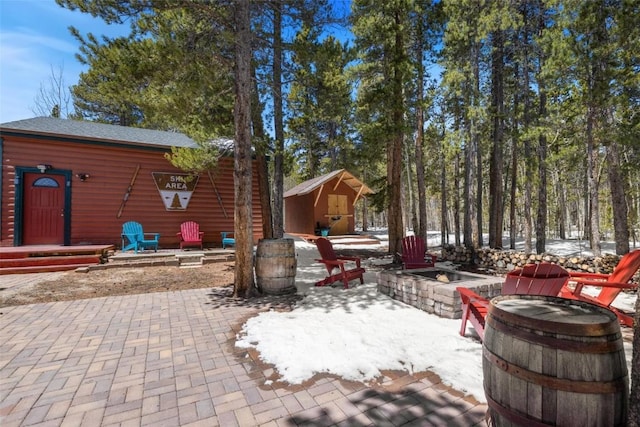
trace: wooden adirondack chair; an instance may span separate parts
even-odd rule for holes
[[[123,224],[122,232],[121,236],[122,240],[122,251],[124,252],[133,248],[134,253],[138,253],[138,250],[143,250],[147,248],[152,248],[157,252],[160,233],[144,233],[142,225],[139,223],[134,221],[130,221]]]
[[[421,237],[412,235],[413,236],[406,236],[402,242],[402,253],[401,255],[403,263],[403,269],[411,269],[433,267],[437,258],[435,255],[426,254],[426,247],[424,241]]]
[[[638,284],[628,283],[640,267],[640,249],[631,252],[623,256],[611,274],[570,272],[571,277],[559,293],[561,297],[581,300],[599,305],[609,309],[615,313],[622,324],[633,328],[633,316],[611,306],[612,303],[623,289],[636,289]],[[585,286],[592,286],[601,287],[601,291],[594,297],[583,292]]]
[[[228,246],[235,246],[235,240],[233,236],[233,232],[221,232],[222,242],[222,248],[225,249],[227,245]]]
[[[177,237],[179,238],[180,242],[180,249],[183,249],[185,247],[192,247],[196,246],[203,250],[203,238],[204,232],[199,231],[199,223],[192,221],[186,221],[181,224],[181,231],[177,233]]]
[[[349,280],[359,279],[361,284],[364,284],[363,274],[366,270],[361,267],[361,259],[357,257],[337,256],[329,239],[321,237],[316,240],[316,245],[322,259],[315,260],[324,264],[329,275],[326,278],[315,283],[315,286],[322,286],[329,285],[338,281],[342,281],[346,290],[349,286]],[[345,267],[347,263],[355,263],[355,267],[349,269]],[[339,271],[333,275],[333,270]]]
[[[549,263],[541,263],[539,264],[527,264],[523,268],[514,270],[507,274],[501,293],[502,295],[521,294],[538,295],[557,296],[560,290],[569,278],[570,273],[558,265]],[[462,319],[460,335],[465,336],[467,320],[471,323],[480,339],[484,340],[485,318],[488,310],[489,300],[464,287],[455,288],[460,294],[462,301]]]

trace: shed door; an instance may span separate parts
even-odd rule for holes
[[[332,194],[328,194],[328,214],[329,216],[328,221],[331,227],[330,232],[331,235],[341,235],[348,234],[348,217],[349,213],[347,195]]]
[[[34,173],[25,173],[24,178],[23,233],[23,245],[46,244],[64,244],[64,232],[65,180],[64,176]]]

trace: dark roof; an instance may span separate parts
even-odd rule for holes
[[[365,196],[374,193],[371,189],[355,177],[350,173],[344,169],[339,169],[318,177],[309,180],[297,185],[284,193],[284,198],[293,196],[304,195],[310,193],[319,187],[339,176],[339,181],[344,183],[353,189],[355,193],[361,196]]]
[[[35,118],[15,121],[0,124],[0,133],[7,133],[33,135],[59,136],[75,139],[106,141],[135,145],[139,144],[169,147],[193,147],[197,146],[194,140],[181,133],[146,129],[75,120],[46,117],[37,117]]]

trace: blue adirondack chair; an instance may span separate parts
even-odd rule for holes
[[[227,237],[234,234],[232,233],[234,232],[221,232],[222,240],[222,246],[224,250],[228,244],[230,246],[235,246],[235,239],[232,237]]]
[[[153,248],[156,253],[158,248],[159,233],[144,233],[142,226],[140,223],[134,221],[130,221],[123,224],[122,233],[122,251],[124,252],[133,248],[134,253],[138,253],[138,250],[143,250],[147,248]]]

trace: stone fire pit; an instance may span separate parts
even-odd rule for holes
[[[484,297],[490,298],[499,295],[502,288],[503,278],[453,270],[443,267],[437,266],[432,268],[409,270],[390,270],[377,273],[378,292],[430,313],[447,318],[461,318],[462,313],[460,296],[455,287],[465,287]]]

